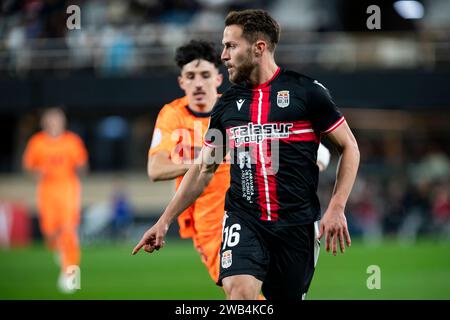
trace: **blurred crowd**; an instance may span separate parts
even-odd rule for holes
[[[362,0],[355,4],[344,0],[168,0],[162,1],[152,0],[4,0],[0,9],[1,25],[0,36],[4,37],[10,32],[22,27],[27,38],[61,38],[67,34],[66,21],[68,16],[67,7],[71,5],[78,5],[81,9],[82,26],[89,31],[101,32],[111,26],[131,27],[148,31],[148,27],[177,25],[187,29],[214,30],[221,30],[223,26],[223,19],[229,11],[250,8],[261,8],[271,12],[284,29],[290,29],[318,31],[347,31],[357,28],[350,25],[354,22],[350,15],[357,15],[360,10],[367,16],[366,9],[370,4],[378,4],[384,12],[385,28],[400,30],[450,29],[450,19],[448,15],[450,4],[445,0],[426,0],[410,1],[409,5],[398,6],[395,0],[375,1]],[[392,12],[407,20],[413,17],[419,21],[406,22],[398,19],[395,23],[391,16]],[[367,31],[365,18],[362,20],[363,29]]]
[[[405,243],[412,243],[420,236],[425,236],[438,240],[450,240],[450,151],[447,144],[441,145],[431,138],[424,141],[415,141],[416,145],[414,150],[406,150],[401,161],[396,164],[390,164],[386,158],[375,152],[366,139],[362,138],[359,142],[362,157],[359,173],[346,210],[350,231],[355,236],[360,236],[369,243],[375,243],[386,237],[395,238]],[[334,170],[330,168],[325,175],[321,176],[320,196],[323,204],[328,200],[333,188],[332,183],[334,176]]]
[[[59,70],[72,69],[93,69],[99,73],[114,74],[128,72],[137,72],[149,67],[157,68],[172,66],[171,52],[187,38],[198,36],[219,43],[224,19],[228,11],[249,8],[262,8],[270,11],[282,26],[284,50],[279,50],[281,61],[299,60],[300,55],[304,63],[315,63],[320,65],[336,58],[326,56],[329,51],[340,60],[355,64],[360,58],[360,52],[364,53],[363,59],[382,59],[385,64],[415,65],[424,59],[436,61],[445,60],[446,47],[440,46],[440,40],[449,41],[450,19],[450,2],[445,0],[425,1],[411,1],[417,4],[405,10],[395,9],[394,0],[378,2],[384,3],[382,31],[439,31],[421,38],[426,49],[415,46],[418,38],[383,39],[382,43],[368,46],[366,38],[345,36],[346,31],[367,31],[366,21],[367,17],[366,9],[373,1],[363,0],[350,4],[343,0],[193,0],[79,0],[75,1],[57,0],[4,0],[0,9],[0,68],[20,73],[28,70],[45,69]],[[69,30],[65,24],[71,13],[66,11],[69,5],[79,5],[81,30]],[[323,32],[344,32],[340,35],[319,36]],[[401,14],[415,14],[417,19],[404,18]],[[378,52],[379,57],[370,57],[372,52]],[[417,18],[422,11],[424,17]],[[304,32],[304,36],[299,36],[299,32]],[[431,57],[424,57],[427,52]],[[298,47],[302,42],[304,47]]]

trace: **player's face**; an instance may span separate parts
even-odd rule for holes
[[[64,115],[61,111],[55,110],[50,110],[52,111],[48,111],[43,115],[42,120],[42,126],[44,130],[52,136],[58,136],[64,132],[65,128],[66,120]]]
[[[217,88],[222,84],[222,76],[218,71],[214,64],[208,61],[201,59],[197,59],[183,66],[181,73],[178,79],[180,87],[184,90],[190,104],[202,107],[208,107],[214,103],[217,97]]]
[[[249,80],[250,76],[256,65],[256,63],[252,54],[251,45],[242,35],[242,28],[237,25],[230,25],[225,28],[222,43],[224,46],[221,57],[229,73],[229,80],[234,83],[238,83]]]

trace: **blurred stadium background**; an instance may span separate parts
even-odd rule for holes
[[[173,194],[174,183],[151,183],[146,174],[147,153],[156,116],[161,106],[182,94],[176,82],[177,70],[173,61],[174,49],[190,38],[210,39],[220,45],[224,17],[230,9],[265,8],[281,23],[282,34],[276,57],[280,65],[318,78],[328,87],[355,132],[361,152],[361,164],[356,184],[347,208],[348,221],[354,243],[344,256],[332,257],[322,253],[310,294],[310,299],[450,299],[450,2],[446,0],[394,1],[296,0],[129,0],[115,1],[5,0],[0,2],[0,245],[0,299],[222,299],[224,294],[210,280],[190,242],[178,240],[175,225],[170,231],[167,247],[155,257],[141,255],[131,258],[130,251],[142,233],[159,215]],[[71,129],[81,135],[90,153],[90,173],[83,178],[83,213],[80,234],[83,249],[81,290],[72,296],[58,295],[55,284],[58,269],[42,245],[36,217],[35,183],[21,171],[21,158],[27,139],[39,129],[39,112],[42,107],[64,105]],[[325,208],[333,186],[337,155],[332,149],[332,164],[320,178],[320,198]],[[81,30],[68,30],[66,8],[74,3],[81,8]],[[375,3],[381,8],[381,30],[368,30],[366,8]],[[381,290],[369,290],[366,285],[367,269],[371,264],[381,267]]]

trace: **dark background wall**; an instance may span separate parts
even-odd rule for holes
[[[162,105],[182,95],[176,81],[177,74],[170,72],[126,77],[100,78],[94,75],[73,75],[66,77],[53,76],[23,79],[0,79],[0,112],[2,116],[25,112],[44,106],[61,104],[65,105],[68,111],[76,109],[77,111],[130,113],[145,111],[158,111]],[[329,88],[337,104],[344,107],[401,109],[406,110],[438,108],[450,107],[450,91],[448,87],[450,76],[450,71],[435,71],[431,72],[420,70],[394,71],[373,71],[345,73],[318,70],[304,73],[320,80],[323,84]],[[226,80],[219,90],[223,92],[229,85]]]

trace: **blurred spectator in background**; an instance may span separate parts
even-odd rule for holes
[[[417,150],[424,152],[419,155],[419,159],[410,164],[408,169],[409,179],[409,185],[406,190],[404,203],[403,203],[406,213],[405,218],[399,231],[399,235],[402,240],[407,242],[413,241],[421,234],[433,235],[433,227],[442,222],[433,214],[433,203],[435,194],[439,194],[439,199],[445,199],[445,182],[450,176],[450,162],[447,155],[443,151],[436,143],[431,142],[426,145],[420,143]],[[445,228],[436,229],[442,232]]]
[[[129,230],[133,221],[133,211],[132,204],[127,191],[127,186],[123,181],[123,175],[117,175],[107,184],[111,186],[111,190],[108,190],[108,196],[100,199],[85,208],[83,215],[83,219],[81,227],[81,240],[83,244],[88,244],[115,241],[122,241],[128,239],[130,235]]]
[[[117,181],[113,191],[112,198],[112,207],[111,205],[112,213],[112,238],[120,241],[126,239],[129,235],[129,228],[133,220],[132,206],[126,191],[125,188],[120,181]]]
[[[50,108],[43,113],[41,123],[43,130],[37,133],[30,138],[23,156],[23,168],[35,176],[38,183],[37,198],[41,231],[45,238],[48,248],[58,254],[61,271],[58,281],[58,287],[62,293],[71,293],[75,290],[67,285],[69,267],[80,265],[80,251],[77,233],[80,219],[81,187],[78,175],[81,171],[86,169],[88,159],[88,155],[83,142],[79,136],[65,129],[66,121],[64,112],[59,108]]]
[[[403,204],[404,198],[404,187],[403,189],[404,182],[399,179],[400,178],[394,176],[392,180],[389,181],[386,189],[382,197],[386,200],[382,203],[384,204],[383,212],[384,212],[382,224],[383,224],[384,232],[387,236],[395,236],[404,220],[406,212]]]
[[[446,180],[440,184],[436,185],[436,187],[433,194],[432,203],[433,227],[432,231],[439,237],[448,239],[450,236],[450,180]]]
[[[380,195],[380,187],[377,180],[366,177],[360,177],[357,183],[358,185],[352,199],[350,212],[352,216],[352,221],[353,227],[357,229],[356,231],[362,235],[364,241],[368,243],[375,243],[381,240],[382,235],[381,212],[379,205]]]
[[[127,147],[130,135],[130,128],[129,124],[124,117],[113,115],[115,116],[107,116],[100,120],[96,127],[95,144],[95,149],[98,150],[95,157],[93,157],[93,166],[100,168],[103,170],[124,170],[128,162],[128,156]]]

